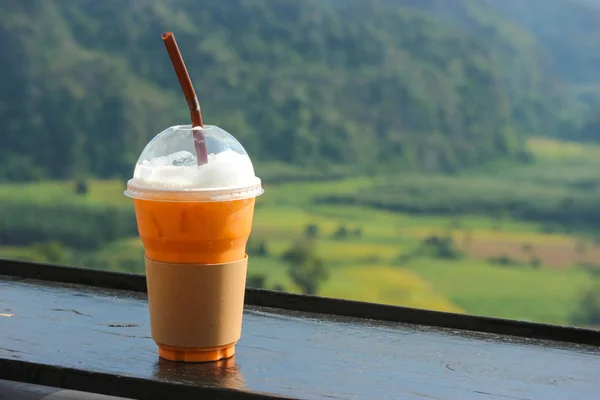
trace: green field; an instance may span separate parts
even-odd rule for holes
[[[525,221],[509,216],[467,215],[433,215],[397,212],[357,205],[316,204],[313,199],[326,195],[349,195],[390,182],[390,177],[359,177],[325,182],[299,182],[266,186],[266,193],[257,200],[252,241],[265,241],[268,251],[267,256],[251,256],[249,271],[250,276],[265,275],[267,287],[282,285],[287,291],[298,291],[298,287],[291,282],[281,255],[292,243],[304,237],[306,227],[311,224],[318,226],[317,252],[330,268],[330,277],[319,290],[319,295],[375,302],[500,317],[564,324],[570,323],[570,316],[577,311],[580,296],[592,283],[590,274],[575,266],[577,259],[568,259],[560,266],[542,265],[533,269],[526,261],[512,265],[497,265],[487,259],[495,249],[512,244],[515,254],[504,254],[518,259],[521,246],[528,244],[540,253],[552,248],[572,249],[580,238],[590,239],[590,232],[546,231],[542,222]],[[91,181],[86,195],[74,195],[73,182],[48,182],[25,185],[0,185],[0,201],[40,204],[67,202],[92,205],[110,205],[123,209],[132,209],[131,201],[123,195],[124,183],[115,181]],[[545,174],[545,163],[560,163],[562,172],[572,161],[576,172],[584,161],[590,166],[600,165],[600,149],[569,144],[565,153],[558,152],[562,144],[546,139],[533,139],[530,144],[539,164],[521,167],[522,175],[511,169],[501,178],[487,171],[490,181],[504,179],[508,176],[533,176],[538,179]],[[69,253],[69,262],[79,265],[143,272],[141,244],[136,237],[120,239],[93,252],[73,251]],[[466,253],[465,257],[457,260],[443,259],[423,255],[399,263],[401,258],[415,251],[427,236],[449,234]],[[17,246],[1,246],[0,257],[39,259],[36,248]],[[344,237],[334,237],[341,227],[351,233]],[[480,254],[483,245],[489,246],[489,253]],[[591,251],[586,254],[595,262],[596,253]],[[468,180],[466,176],[445,179]],[[469,253],[469,246],[478,249]],[[113,267],[118,258],[120,267]]]

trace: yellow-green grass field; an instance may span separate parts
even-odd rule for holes
[[[302,210],[297,212],[277,210],[283,214],[293,215],[294,224],[284,219],[263,217],[269,210],[265,207],[255,218],[255,235],[264,232],[278,232],[275,240],[265,234],[260,236],[266,239],[273,256],[280,254],[293,239],[301,235],[303,226],[309,223],[317,223],[324,238],[319,240],[319,253],[331,264],[335,266],[330,280],[323,286],[321,294],[368,301],[379,298],[380,293],[389,293],[385,287],[396,280],[388,275],[390,269],[395,269],[400,274],[411,271],[411,277],[427,281],[431,289],[423,292],[435,294],[442,301],[449,301],[455,307],[469,313],[508,318],[516,318],[555,323],[568,323],[570,315],[577,310],[579,297],[590,283],[590,276],[577,267],[566,267],[560,270],[545,267],[532,269],[525,266],[513,267],[501,267],[489,264],[486,260],[467,259],[455,261],[443,261],[426,258],[413,260],[399,268],[390,266],[398,256],[413,248],[419,237],[445,230],[449,222],[441,218],[416,217],[367,209],[370,219],[355,218],[354,224],[362,228],[362,237],[335,241],[329,237],[346,218],[335,219],[330,213],[327,217],[320,216],[319,210],[313,213]],[[568,246],[575,240],[563,234],[548,234],[535,232],[534,224],[513,222],[504,226],[501,231],[490,230],[491,222],[478,217],[463,218],[463,226],[469,226],[476,244],[479,233],[488,240],[496,240],[499,245],[511,241],[536,244],[545,243]],[[417,296],[418,300],[410,302],[400,297],[395,304],[443,310],[449,309],[437,300],[425,301]],[[357,281],[357,286],[341,285],[336,282],[349,280]],[[361,209],[355,212],[360,215],[365,211]],[[380,282],[379,292],[377,286],[373,282]],[[343,212],[351,212],[350,206]],[[456,238],[460,243],[460,232]],[[269,271],[260,270],[268,275]],[[370,258],[374,261],[366,262]]]
[[[413,260],[401,267],[394,266],[394,261],[416,245],[421,237],[444,232],[449,224],[448,218],[438,217],[416,216],[357,207],[312,206],[308,207],[271,204],[266,202],[256,210],[253,238],[265,239],[270,253],[268,257],[253,257],[250,262],[249,274],[265,274],[269,288],[280,283],[289,291],[298,291],[286,275],[286,267],[279,257],[294,241],[302,237],[306,225],[313,223],[319,226],[318,252],[331,267],[330,279],[321,287],[319,295],[447,311],[464,312],[499,317],[516,318],[555,323],[568,323],[569,315],[577,309],[579,294],[589,285],[589,275],[577,268],[566,268],[559,270],[544,268],[535,270],[524,267],[496,267],[483,260],[468,259],[455,261],[443,261],[427,258]],[[492,229],[493,222],[483,217],[466,216],[461,218],[462,227],[468,227],[473,237],[472,244],[483,239],[502,245],[511,241],[527,243],[571,244],[574,239],[564,234],[547,234],[536,232],[536,224],[513,221],[503,225],[499,231]],[[130,238],[100,252],[105,257],[124,257],[130,249],[139,251],[141,244],[137,238]],[[337,240],[331,236],[342,224],[350,228],[361,227],[361,236]],[[93,182],[90,194],[106,192],[106,188],[120,188],[113,182]],[[29,254],[23,248],[0,248],[2,256],[21,258],[20,254]],[[265,201],[271,194],[277,196],[278,187],[272,187],[264,196]],[[461,229],[455,235],[457,242],[461,241]],[[113,197],[121,195],[115,190]]]
[[[454,217],[398,213],[356,206],[337,206],[316,204],[311,200],[317,196],[335,194],[351,194],[390,179],[357,177],[327,182],[298,182],[266,187],[266,193],[257,199],[252,238],[266,241],[269,254],[265,257],[252,256],[249,268],[249,275],[265,274],[268,288],[279,283],[292,292],[298,290],[286,274],[286,267],[280,256],[294,241],[302,238],[308,224],[318,225],[317,251],[330,267],[330,277],[320,288],[319,295],[432,309],[564,324],[569,323],[570,315],[577,309],[580,296],[591,283],[590,275],[572,264],[583,261],[600,264],[600,251],[587,244],[587,259],[575,248],[580,238],[563,233],[542,233],[539,224],[504,218],[500,221],[485,216],[465,215]],[[0,200],[31,202],[49,202],[68,201],[133,207],[130,199],[124,196],[125,182],[92,180],[87,195],[74,195],[73,182],[47,182],[31,184],[0,184]],[[466,258],[454,261],[429,258],[415,258],[398,267],[397,259],[415,248],[423,238],[433,234],[446,234],[458,218],[461,224],[451,232],[458,246],[468,254]],[[564,143],[553,140],[533,138],[529,143],[534,155],[543,159],[600,159],[600,148],[570,144],[561,152]],[[140,255],[141,244],[136,237],[119,241],[97,252],[101,258],[122,257],[134,259]],[[545,265],[536,269],[526,266],[496,266],[488,262],[488,257],[505,255],[524,263],[532,256],[523,249],[528,244]],[[35,258],[30,248],[0,246],[0,256],[16,258]],[[342,225],[352,232],[359,229],[361,233],[337,240],[332,236]],[[141,258],[136,272],[143,271]],[[556,251],[569,256],[561,258],[556,256]],[[560,258],[560,266],[552,262]]]
[[[586,160],[598,163],[600,160],[600,146],[585,144],[585,145],[575,142],[567,142],[555,139],[543,137],[534,137],[529,139],[528,144],[529,149],[535,156],[546,159],[565,160]]]
[[[580,294],[591,285],[589,275],[580,269],[572,268],[557,270],[541,268],[537,269],[514,268],[490,265],[474,260],[464,260],[456,262],[422,259],[411,264],[409,268],[432,283],[438,293],[447,297],[460,307],[464,308],[468,313],[514,319],[523,319],[546,323],[568,324],[570,315],[577,310]]]

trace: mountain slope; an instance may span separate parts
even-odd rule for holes
[[[533,35],[550,58],[549,65],[556,70],[568,85],[570,93],[578,99],[580,104],[579,114],[583,114],[582,121],[571,121],[569,128],[559,133],[564,137],[571,139],[600,141],[600,132],[597,128],[600,109],[600,0],[530,0],[526,2],[518,0],[506,0],[489,2],[504,16],[513,20]]]
[[[552,67],[569,83],[578,84],[595,83],[600,81],[600,54],[598,50],[600,43],[600,1],[583,0],[529,0],[525,2],[517,0],[490,1],[489,4],[524,28],[531,32],[550,57]]]
[[[106,0],[102,1],[8,0],[9,6],[0,11],[0,32],[18,47],[0,44],[11,56],[1,58],[2,83],[11,89],[0,94],[1,133],[6,140],[0,152],[13,168],[0,167],[0,179],[22,179],[38,177],[63,177],[86,174],[127,177],[144,142],[169,125],[187,123],[186,106],[159,35],[164,31],[174,30],[201,99],[205,120],[231,131],[257,160],[290,162],[297,165],[324,168],[335,163],[363,169],[393,168],[452,171],[499,157],[512,157],[523,151],[518,132],[538,130],[552,107],[550,97],[538,88],[552,86],[554,79],[545,77],[535,65],[539,59],[526,57],[531,48],[498,35],[493,47],[467,29],[438,22],[428,10],[404,7],[389,1],[335,0],[235,0],[223,1],[164,0],[152,2]],[[504,72],[502,62],[515,56],[516,79]],[[514,93],[522,86],[524,95]]]
[[[556,134],[561,130],[563,121],[572,117],[577,110],[571,93],[562,76],[554,67],[552,56],[540,44],[538,36],[527,26],[521,26],[519,19],[523,16],[500,12],[499,8],[506,9],[511,1],[497,0],[421,0],[416,2],[412,0],[388,0],[393,3],[413,8],[437,17],[450,26],[470,33],[487,46],[491,55],[493,64],[502,85],[506,90],[511,103],[510,113],[518,130],[523,133]],[[534,12],[530,1],[518,3],[529,13]]]

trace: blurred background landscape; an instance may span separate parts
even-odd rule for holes
[[[551,323],[600,327],[600,0],[18,0],[0,0],[0,257],[143,273],[143,251],[138,237],[132,202],[122,194],[141,150],[152,137],[169,126],[189,123],[186,104],[160,37],[164,31],[174,31],[198,93],[206,123],[222,127],[238,138],[252,158],[267,192],[258,199],[251,242],[248,286],[424,308]]]

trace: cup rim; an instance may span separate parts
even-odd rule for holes
[[[257,197],[263,194],[264,192],[260,178],[257,177],[257,183],[249,186],[240,187],[204,188],[176,188],[172,187],[160,188],[153,187],[137,183],[131,178],[127,183],[127,188],[124,193],[127,197],[135,199],[156,201],[177,202],[193,201],[198,202],[216,202],[240,200]]]

